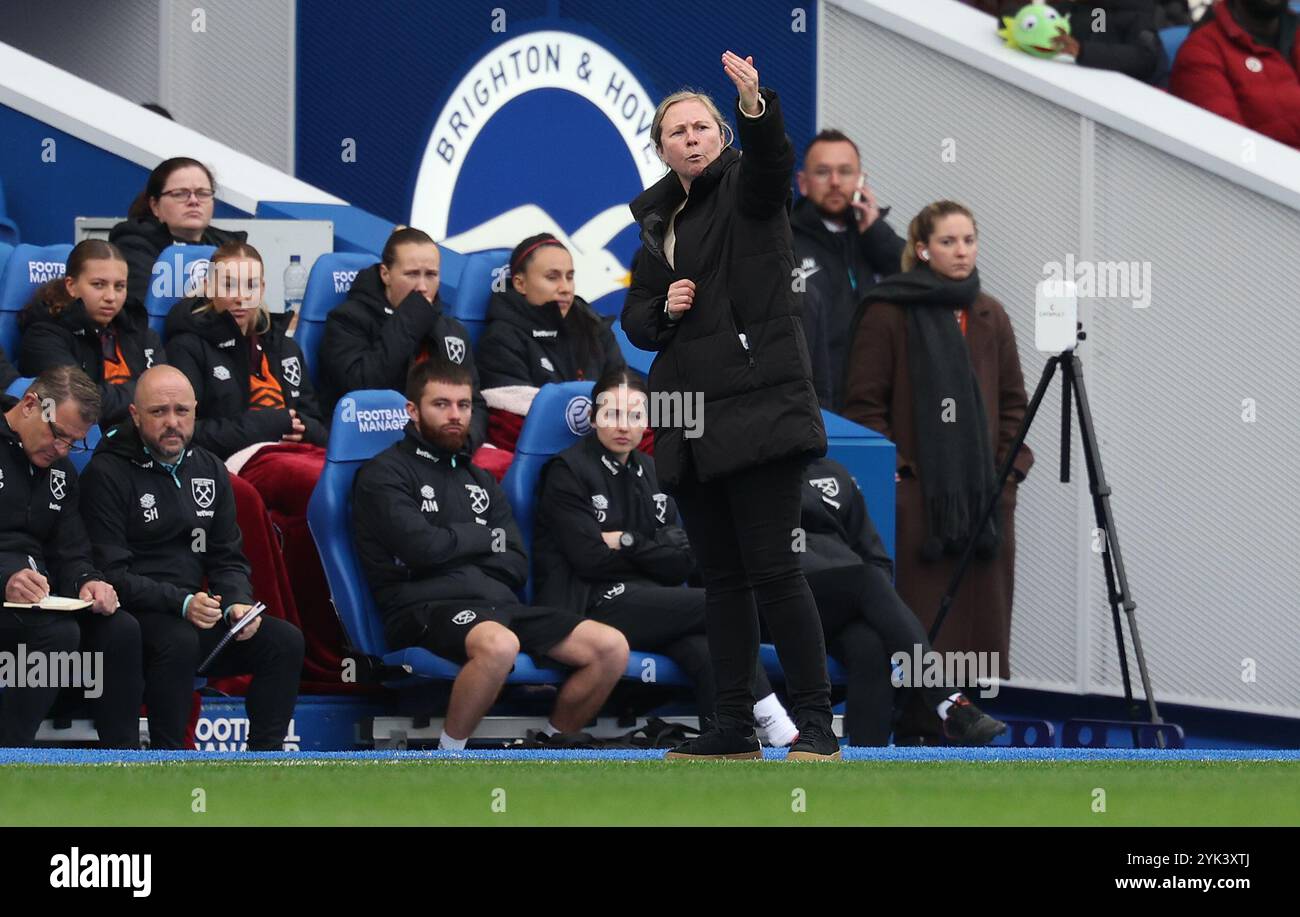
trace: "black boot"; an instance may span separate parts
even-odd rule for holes
[[[786,757],[786,761],[825,761],[840,760],[842,756],[838,739],[831,729],[820,723],[807,723],[801,726],[799,734]]]
[[[751,729],[748,733],[713,729],[670,750],[665,756],[665,760],[753,760],[762,758],[761,746],[756,735]]]
[[[984,746],[1007,730],[1006,724],[981,711],[965,695],[961,695],[948,710],[948,716],[943,722],[944,733],[949,742],[955,745],[972,746]]]

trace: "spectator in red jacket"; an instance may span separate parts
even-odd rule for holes
[[[1170,82],[1170,91],[1179,97],[1293,147],[1300,148],[1300,47],[1296,44],[1297,16],[1286,9],[1286,0],[1219,0],[1185,41],[1176,58]]]

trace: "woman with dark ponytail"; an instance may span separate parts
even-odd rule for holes
[[[534,550],[538,604],[564,607],[620,630],[634,649],[662,653],[673,659],[693,681],[702,731],[713,721],[716,691],[706,632],[706,597],[703,588],[683,586],[695,566],[695,557],[672,498],[660,490],[653,459],[637,448],[648,425],[648,392],[639,375],[623,367],[602,374],[592,391],[592,432],[546,464],[540,483]],[[763,744],[783,747],[794,740],[797,730],[773,690],[765,671],[758,665],[752,682],[753,712]]]
[[[1014,518],[1018,487],[1034,461],[1028,446],[1020,451],[1002,496],[1001,509],[981,533],[972,531],[997,484],[994,473],[1005,457],[1024,417],[1027,401],[1017,344],[1009,317],[1001,305],[982,290],[976,263],[978,240],[974,215],[959,203],[944,200],[928,205],[912,220],[900,272],[867,291],[856,317],[846,375],[844,414],[896,443],[898,593],[929,630],[965,543],[974,536],[977,548],[934,648],[939,651],[998,653],[999,677],[1009,678],[1009,650],[1015,551]],[[913,704],[895,736],[937,740],[940,724],[933,712]]]
[[[626,363],[607,322],[575,293],[573,259],[564,244],[547,232],[524,238],[510,254],[510,288],[494,294],[488,310],[488,324],[477,346],[477,361],[485,399],[490,410],[489,443],[512,451],[524,417],[538,388],[546,383],[591,380]]]
[[[222,230],[211,226],[217,188],[213,174],[203,163],[189,157],[176,157],[163,161],[150,173],[144,189],[130,206],[127,219],[114,226],[108,240],[118,246],[129,265],[128,296],[142,302],[146,299],[154,264],[162,250],[173,244],[198,244],[220,246],[229,242],[247,242],[247,232]]]
[[[48,282],[38,289],[18,319],[23,331],[19,363],[24,375],[36,377],[51,367],[77,365],[100,389],[102,407],[99,421],[104,429],[128,418],[128,408],[134,397],[136,378],[151,366],[167,362],[159,336],[149,327],[143,304],[128,295],[128,265],[116,245],[100,240],[86,239],[75,246],[69,256],[65,275]]]

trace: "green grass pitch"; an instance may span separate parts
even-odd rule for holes
[[[409,825],[446,826],[476,825],[753,826],[978,825],[985,826],[1300,825],[1299,764],[1275,761],[898,762],[866,761],[819,764],[778,762],[542,761],[303,761],[297,762],[214,762],[0,767],[0,825],[260,826]]]

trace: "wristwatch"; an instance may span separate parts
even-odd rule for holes
[[[635,542],[635,537],[633,533],[629,531],[624,531],[619,538],[619,543],[622,548],[632,548]]]

